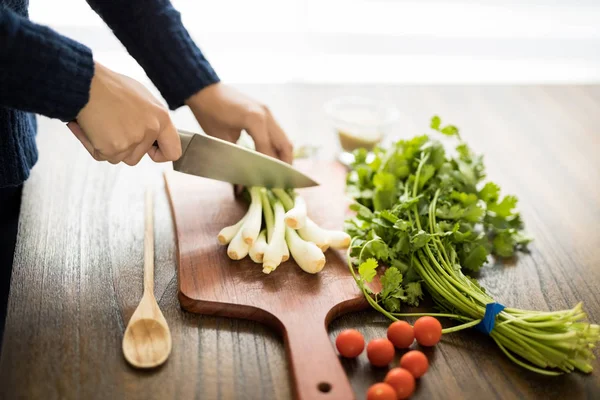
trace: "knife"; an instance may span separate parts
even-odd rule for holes
[[[173,163],[174,170],[184,173],[245,186],[254,186],[272,188],[301,188],[317,186],[317,182],[288,164],[250,149],[204,134],[194,133],[178,129],[182,147],[182,156]]]

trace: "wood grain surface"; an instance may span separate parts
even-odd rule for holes
[[[182,312],[177,299],[174,227],[161,176],[167,165],[155,165],[146,160],[134,168],[94,162],[61,123],[41,119],[38,141],[42,156],[25,188],[0,368],[0,399],[290,399],[292,394],[283,342],[275,331],[256,322]],[[529,252],[506,264],[493,262],[482,272],[480,281],[497,300],[514,307],[548,310],[570,307],[582,300],[591,321],[600,321],[600,86],[489,87],[347,86],[272,85],[240,87],[268,104],[295,142],[321,145],[320,158],[332,156],[336,140],[321,111],[322,104],[333,96],[353,94],[370,96],[395,103],[403,115],[394,136],[409,136],[426,131],[430,116],[438,113],[444,121],[458,125],[463,136],[476,151],[484,154],[489,177],[500,184],[504,191],[518,195],[526,227],[536,237]],[[596,361],[592,375],[573,374],[556,378],[541,377],[512,364],[487,337],[473,331],[444,336],[441,344],[429,352],[431,369],[419,382],[414,399],[600,399],[600,362]],[[173,351],[166,365],[155,371],[141,372],[127,366],[120,349],[125,326],[141,297],[143,286],[143,192],[148,182],[156,186],[155,293],[173,334]],[[387,321],[375,312],[368,311],[341,316],[330,325],[330,339],[345,327],[359,328],[367,339],[384,336]],[[369,386],[384,376],[385,370],[370,368],[364,353],[358,360],[342,362],[359,400]],[[176,123],[183,129],[196,129],[190,113],[184,110],[175,114]]]
[[[326,266],[317,274],[308,274],[297,265],[292,257],[268,275],[263,274],[261,265],[256,265],[248,256],[241,260],[233,261],[227,255],[227,248],[219,244],[216,238],[222,228],[236,224],[248,210],[247,201],[235,198],[231,185],[172,171],[166,171],[165,179],[176,230],[179,298],[183,309],[196,313],[248,319],[264,323],[275,329],[284,339],[296,400],[351,400],[355,395],[326,331],[331,319],[349,312],[366,310],[369,306],[348,269],[345,251],[329,249],[326,253]],[[306,201],[308,215],[317,225],[326,229],[342,229],[345,219],[349,214],[349,200],[344,192],[346,169],[335,161],[299,160],[295,166],[318,182],[319,186],[298,191]]]

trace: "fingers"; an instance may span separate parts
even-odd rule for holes
[[[96,159],[96,151],[77,122],[73,121],[67,123],[67,127],[71,130],[74,135],[82,144],[89,153]]]
[[[270,117],[269,120],[269,131],[273,145],[273,146],[277,152],[279,159],[291,165],[293,161],[293,146],[291,142],[283,130],[275,120],[274,118]]]
[[[269,122],[266,108],[260,107],[249,112],[246,123],[246,129],[254,141],[256,150],[261,153],[265,154],[272,157],[278,158],[278,153],[270,136],[269,131]]]
[[[147,147],[146,150],[153,161],[158,162],[175,161],[181,157],[182,153],[181,143],[178,132],[167,114],[167,117],[164,123],[164,127],[156,139],[158,143],[158,147],[153,147],[152,144],[154,141],[150,142],[149,151]]]

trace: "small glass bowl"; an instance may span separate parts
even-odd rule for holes
[[[370,150],[380,143],[390,132],[394,124],[398,121],[399,115],[398,110],[393,106],[367,98],[352,96],[335,98],[329,101],[323,106],[338,140],[338,160],[345,165],[351,164],[354,159],[352,152],[360,147]]]

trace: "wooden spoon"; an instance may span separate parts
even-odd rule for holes
[[[160,365],[165,362],[171,352],[172,340],[168,325],[156,301],[154,294],[154,248],[152,192],[147,190],[145,200],[145,225],[144,248],[144,289],[142,299],[130,320],[124,335],[122,347],[125,358],[133,366],[139,368],[152,368]]]

